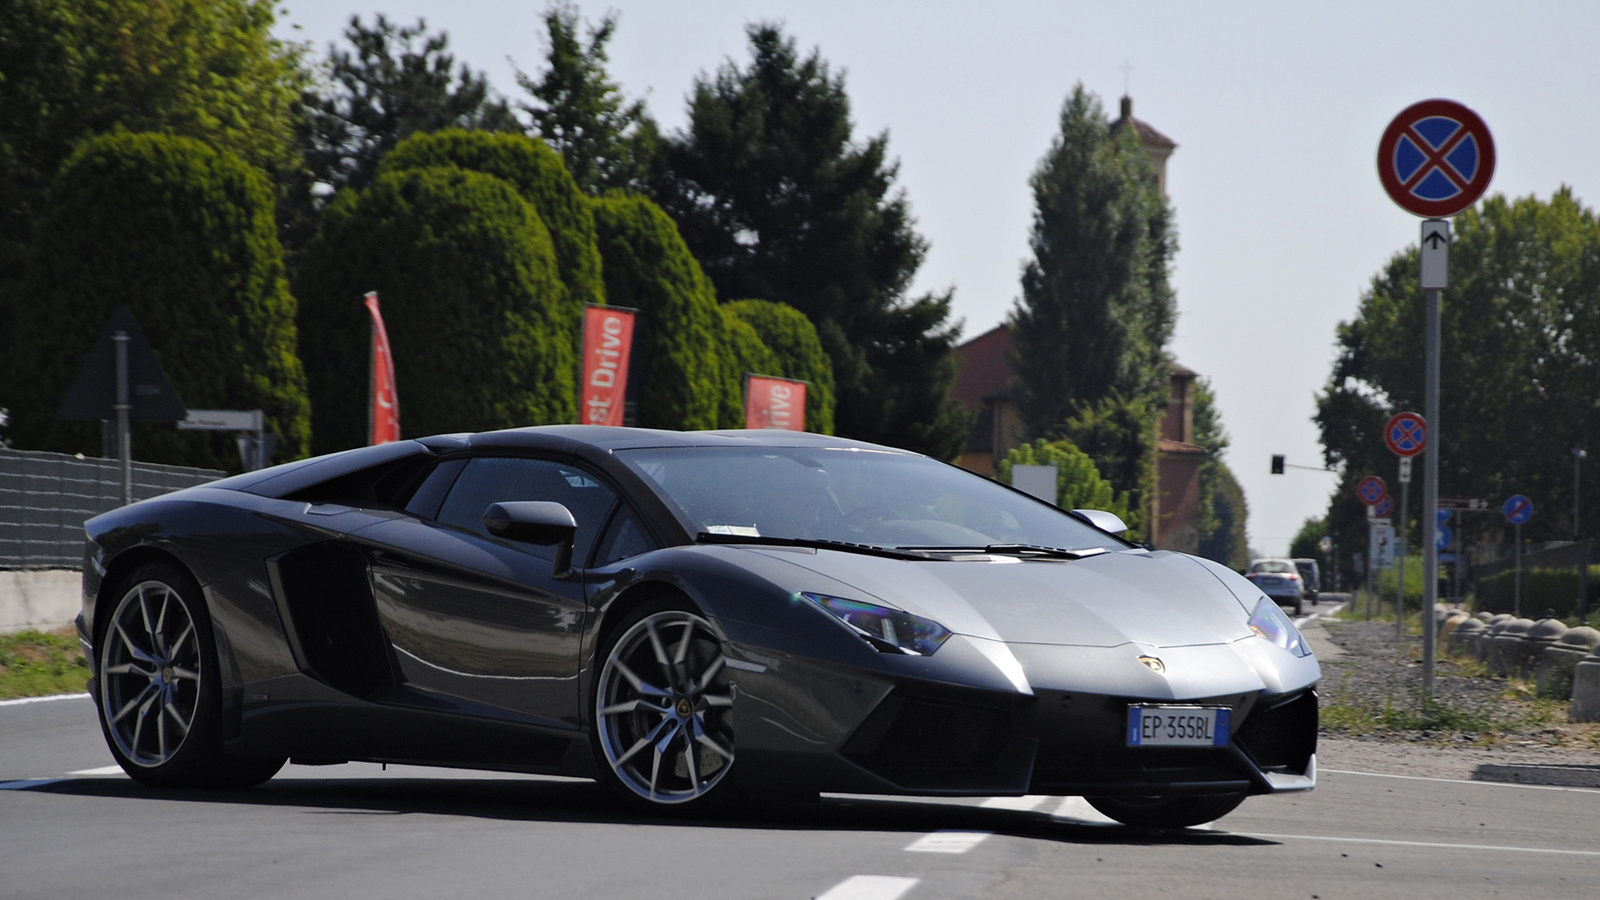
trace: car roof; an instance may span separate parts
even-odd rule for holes
[[[518,428],[472,434],[444,435],[418,440],[432,449],[444,450],[448,444],[463,449],[569,449],[576,444],[609,451],[629,449],[694,447],[764,447],[861,449],[903,453],[907,451],[829,435],[773,429],[686,431],[583,425],[552,425]]]

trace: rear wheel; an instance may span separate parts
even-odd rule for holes
[[[107,743],[118,763],[133,779],[151,786],[250,786],[269,779],[283,764],[283,758],[228,757],[221,752],[221,709],[217,659],[210,625],[199,588],[185,571],[168,564],[148,564],[136,570],[117,587],[109,613],[102,613],[97,631],[99,716]]]
[[[1084,798],[1099,812],[1121,823],[1133,826],[1152,828],[1183,828],[1210,822],[1222,817],[1238,807],[1245,798],[1244,794],[1224,795],[1132,798],[1092,797]]]
[[[732,723],[732,694],[720,640],[706,619],[684,606],[660,601],[640,608],[626,619],[606,646],[594,696],[594,737],[597,761],[608,782],[633,801],[656,808],[700,809],[727,801],[730,788],[723,785],[735,759]]]

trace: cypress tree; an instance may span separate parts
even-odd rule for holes
[[[58,174],[35,232],[33,259],[14,306],[16,321],[4,351],[13,384],[11,439],[22,448],[99,454],[102,440],[98,425],[56,419],[58,405],[115,306],[128,305],[181,399],[191,408],[263,409],[268,430],[279,436],[278,460],[304,456],[311,436],[305,377],[296,351],[295,302],[288,290],[274,219],[274,193],[261,174],[230,152],[174,135],[118,133],[84,141]],[[136,423],[134,434],[135,455],[147,461],[237,469],[240,463],[231,436],[178,431],[168,423]]]
[[[319,232],[307,248],[295,288],[302,301],[300,321],[318,429],[317,449],[324,452],[365,443],[369,320],[361,299],[367,291],[377,290],[395,358],[403,433],[411,436],[575,421],[576,321],[563,296],[550,236],[539,216],[510,183],[492,176],[450,166],[383,172],[367,190],[341,192],[325,211]]]

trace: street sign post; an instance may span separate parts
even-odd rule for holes
[[[1530,499],[1524,495],[1516,494],[1508,498],[1503,505],[1502,510],[1506,521],[1514,526],[1515,553],[1514,596],[1513,614],[1520,619],[1520,580],[1522,565],[1522,547],[1521,526],[1531,518],[1533,511],[1533,505]]]
[[[1409,506],[1408,499],[1412,457],[1422,452],[1426,446],[1426,427],[1423,418],[1416,413],[1407,411],[1396,414],[1385,424],[1384,437],[1388,449],[1399,457],[1399,481],[1401,485],[1400,522],[1396,540],[1398,553],[1396,611],[1396,636],[1403,639],[1404,617],[1406,542],[1406,519]]]
[[[1449,226],[1443,219],[1468,209],[1487,189],[1495,168],[1495,146],[1486,124],[1474,111],[1454,101],[1435,99],[1412,104],[1393,119],[1380,138],[1377,159],[1380,181],[1391,198],[1406,211],[1431,219],[1422,226],[1423,273],[1419,283],[1425,294],[1425,353],[1424,416],[1430,430],[1424,457],[1423,535],[1424,560],[1423,641],[1423,705],[1431,704],[1436,646],[1435,622],[1432,610],[1437,598],[1438,551],[1434,531],[1438,496],[1440,291],[1448,286]]]

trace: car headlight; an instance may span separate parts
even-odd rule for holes
[[[1290,619],[1284,614],[1275,601],[1263,596],[1258,602],[1248,622],[1249,626],[1258,636],[1267,640],[1299,657],[1309,656],[1312,652]]]
[[[865,602],[811,593],[802,593],[801,596],[815,604],[881,651],[927,656],[935,652],[950,635],[950,631],[937,622],[902,611]]]

